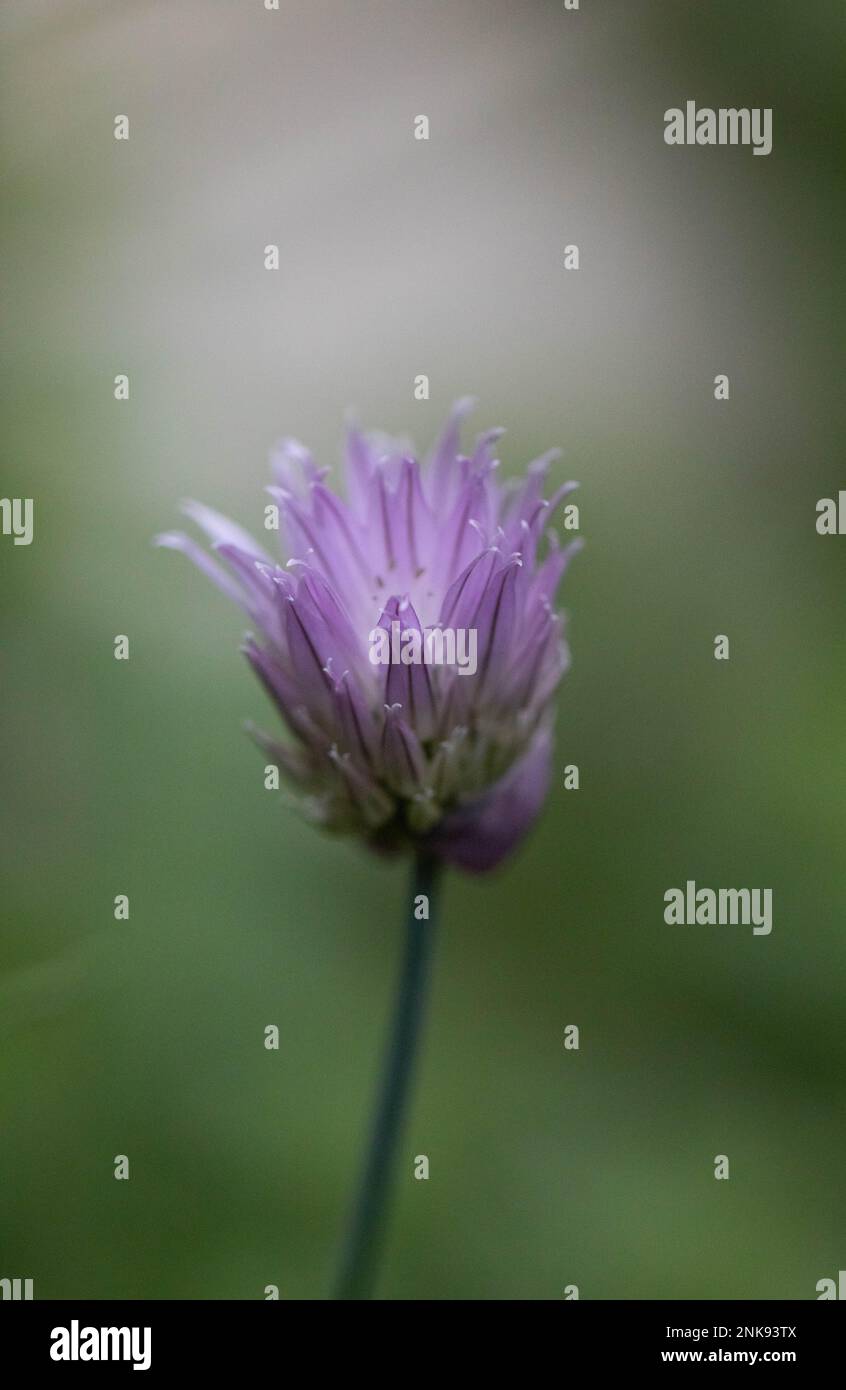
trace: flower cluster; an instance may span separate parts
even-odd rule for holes
[[[157,542],[182,551],[248,614],[258,636],[248,635],[243,650],[286,723],[291,738],[284,742],[252,730],[308,818],[332,830],[359,833],[376,849],[420,847],[469,870],[488,870],[515,846],[539,811],[548,786],[554,694],[568,663],[561,618],[552,607],[560,580],[579,542],[560,548],[547,525],[558,504],[577,484],[567,482],[546,501],[542,493],[553,451],[529,465],[524,480],[501,484],[494,452],[500,429],[480,435],[469,457],[460,453],[460,426],[471,402],[458,402],[432,455],[422,465],[396,440],[348,429],[345,452],[346,500],[332,490],[308,450],[294,440],[282,440],[272,455],[273,484],[268,490],[277,509],[286,560],[276,560],[239,527],[199,503],[186,503],[184,510],[211,542],[212,554],[184,533],[166,533]],[[405,636],[443,631],[473,633],[474,670],[399,656],[422,647]],[[392,657],[384,665],[371,660],[372,634],[380,626],[390,632]]]

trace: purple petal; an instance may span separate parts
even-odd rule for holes
[[[162,548],[167,548],[178,551],[186,555],[198,569],[228,597],[240,606],[247,609],[247,596],[243,588],[230,577],[195,540],[181,532],[166,532],[154,537],[154,544]]]
[[[425,771],[425,763],[420,745],[416,735],[409,727],[397,709],[389,707],[386,711],[382,742],[382,756],[386,779],[396,792],[406,796],[413,795],[422,788]]]
[[[421,662],[406,664],[389,660],[386,670],[384,698],[387,705],[399,705],[409,726],[415,730],[419,739],[425,741],[431,737],[435,726],[434,702],[429,670],[426,664],[422,629],[415,610],[407,599],[399,600],[391,598],[378,625],[386,627],[390,636],[394,622],[399,625],[399,642],[401,655],[403,634],[408,631],[416,631],[419,635]],[[393,657],[393,642],[389,655]]]
[[[188,499],[182,503],[182,512],[191,518],[213,543],[234,545],[243,551],[252,554],[268,563],[273,563],[271,557],[253,538],[247,531],[226,517],[201,503]]]
[[[529,751],[490,791],[447,815],[429,839],[432,848],[446,861],[471,872],[485,872],[495,867],[515,848],[534,822],[545,800],[549,786],[551,740],[546,730],[537,734]]]

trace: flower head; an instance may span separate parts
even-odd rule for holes
[[[273,485],[269,488],[284,541],[284,561],[276,560],[236,525],[197,502],[183,508],[211,542],[212,555],[184,533],[166,533],[157,543],[184,551],[211,580],[246,611],[258,635],[248,635],[243,650],[288,727],[288,742],[251,730],[308,818],[332,830],[359,833],[377,850],[420,846],[471,871],[489,869],[511,850],[532,823],[546,795],[549,773],[553,695],[569,663],[560,618],[553,609],[555,590],[579,541],[561,549],[546,524],[575,483],[566,483],[547,501],[542,494],[552,452],[530,465],[524,479],[508,487],[497,480],[494,450],[500,429],[480,435],[470,456],[460,454],[460,425],[472,402],[458,402],[432,455],[422,467],[400,442],[349,428],[346,444],[346,501],[331,490],[307,448],[287,438],[272,453]]]

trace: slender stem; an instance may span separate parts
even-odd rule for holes
[[[396,1150],[400,1137],[420,1035],[435,925],[434,896],[438,873],[437,861],[421,854],[415,861],[411,885],[411,900],[406,911],[406,943],[394,1013],[370,1140],[346,1242],[335,1299],[366,1299],[371,1296],[382,1242]],[[418,920],[415,914],[415,899],[424,894],[429,902],[429,920]]]

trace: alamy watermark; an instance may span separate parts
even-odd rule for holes
[[[30,545],[33,539],[34,519],[34,503],[32,498],[11,498],[5,497],[0,500],[0,530],[3,536],[12,536],[14,545]]]
[[[772,889],[722,888],[715,890],[708,888],[697,888],[695,881],[688,880],[684,888],[669,888],[664,895],[664,921],[669,925],[752,925],[754,935],[769,935],[772,929]]]
[[[22,1301],[31,1301],[34,1297],[34,1282],[32,1278],[25,1279],[4,1277],[0,1279],[0,1296],[3,1300]]]
[[[73,1319],[69,1327],[59,1326],[52,1328],[50,1356],[54,1361],[131,1361],[133,1370],[147,1370],[151,1364],[151,1327],[98,1327],[80,1324],[79,1320]]]
[[[369,660],[374,665],[445,665],[457,667],[458,675],[473,675],[477,669],[477,629],[431,627],[424,629],[405,627],[397,620],[392,620],[390,630],[380,625],[369,633]]]
[[[846,490],[840,490],[836,499],[826,497],[819,499],[816,505],[817,516],[816,523],[816,532],[821,535],[846,535]]]
[[[768,155],[772,149],[772,108],[697,108],[696,101],[688,100],[683,108],[668,108],[664,114],[664,141],[669,145],[751,145],[755,156]]]

